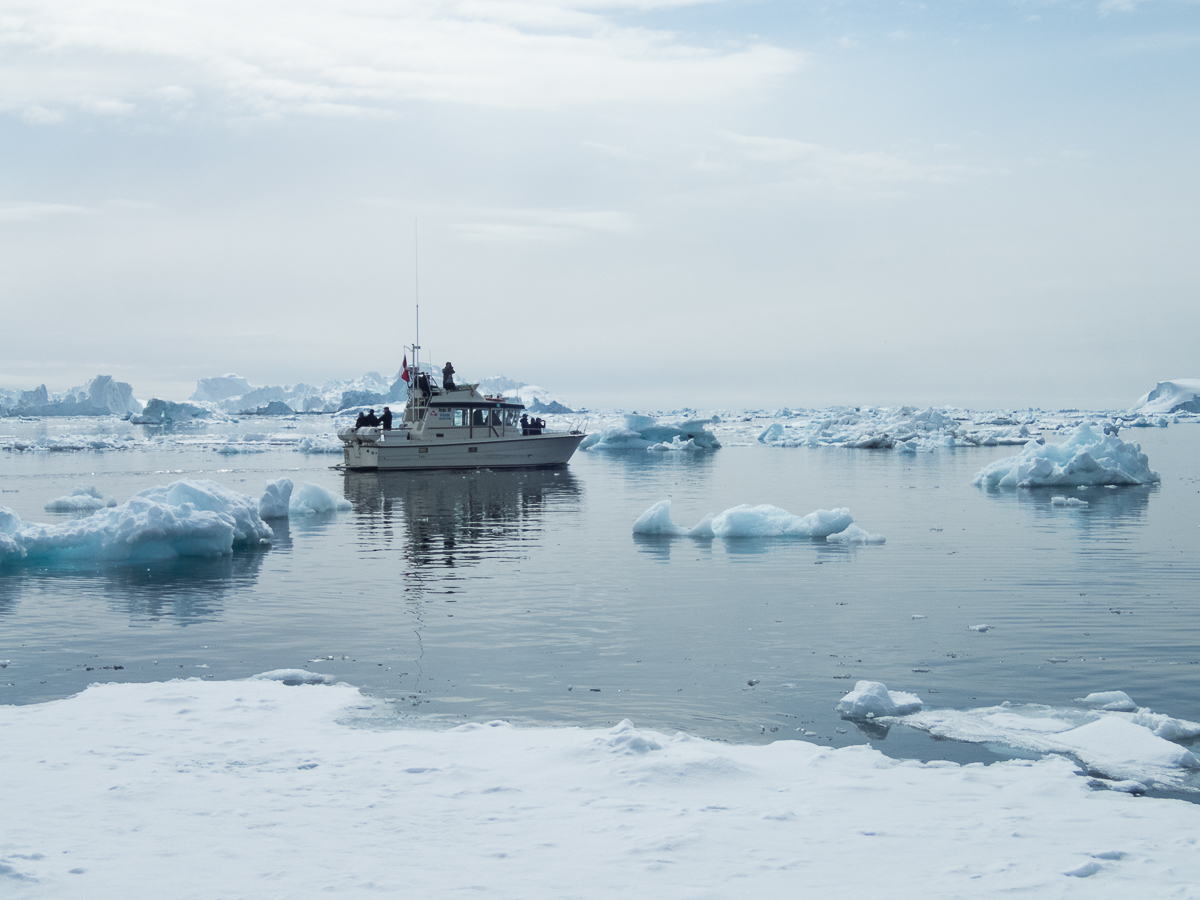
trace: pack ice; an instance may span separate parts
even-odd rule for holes
[[[1093,423],[1083,423],[1076,427],[1067,439],[1059,444],[1040,444],[1030,441],[1020,454],[995,461],[978,472],[971,483],[991,488],[1004,487],[1082,486],[1099,485],[1136,485],[1160,482],[1160,475],[1149,468],[1148,461],[1139,444],[1123,442],[1114,434],[1101,432]]]
[[[216,556],[231,553],[235,546],[251,546],[269,541],[273,533],[258,514],[258,501],[208,480],[179,480],[168,485],[149,488],[121,504],[99,510],[86,517],[55,525],[25,523],[11,510],[0,506],[0,564],[25,559],[54,563],[91,561],[122,562]]]

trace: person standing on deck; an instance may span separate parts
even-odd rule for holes
[[[442,371],[443,377],[443,389],[448,392],[455,390],[455,386],[453,377],[455,372],[451,362],[448,361]]]
[[[393,416],[388,406],[384,406],[381,418],[382,429],[386,431],[392,429],[392,424]]]

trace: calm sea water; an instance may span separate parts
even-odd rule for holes
[[[727,446],[713,453],[578,453],[567,469],[519,472],[343,474],[329,468],[338,457],[306,456],[286,448],[228,457],[201,445],[126,452],[4,453],[0,458],[0,501],[29,521],[61,521],[41,507],[84,483],[122,501],[138,490],[180,478],[210,478],[255,497],[275,477],[314,482],[350,499],[353,511],[279,526],[271,549],[220,559],[145,566],[6,567],[0,575],[0,702],[30,703],[69,696],[93,681],[146,681],[175,677],[240,678],[269,669],[302,667],[336,676],[415,714],[449,722],[492,719],[597,726],[631,718],[640,726],[741,742],[807,736],[834,746],[870,741],[894,755],[961,759],[987,753],[896,731],[881,740],[839,719],[832,707],[861,678],[919,694],[928,705],[962,708],[1010,701],[1065,705],[1093,690],[1121,689],[1160,712],[1200,720],[1200,427],[1180,425],[1123,434],[1140,442],[1163,479],[1160,486],[1080,491],[1088,508],[1053,507],[1050,491],[987,492],[969,485],[976,470],[1016,448],[961,449],[909,456],[886,452]],[[843,547],[796,539],[714,541],[634,537],[630,525],[651,503],[668,498],[680,525],[742,503],[769,503],[797,513],[848,505],[860,526],[888,537],[883,546]]]

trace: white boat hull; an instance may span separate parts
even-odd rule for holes
[[[344,443],[344,469],[356,471],[546,467],[565,465],[586,435],[574,433],[549,433],[476,439],[435,441],[408,439],[405,432],[382,432],[376,440],[352,440]]]

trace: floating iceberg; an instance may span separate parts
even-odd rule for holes
[[[291,516],[310,516],[352,509],[352,504],[348,501],[338,497],[319,485],[305,483],[295,490],[291,479],[284,477],[268,483],[264,492],[258,502],[258,513],[262,519],[283,518]]]
[[[711,420],[688,420],[680,422],[663,422],[652,416],[633,414],[627,414],[620,424],[612,425],[590,435],[579,445],[581,450],[682,449],[699,449],[708,450],[720,448],[720,444],[715,435],[705,427]],[[677,438],[682,446],[676,445]]]
[[[1064,443],[1039,445],[1031,440],[1020,454],[993,462],[978,473],[972,483],[988,487],[1023,487],[1151,484],[1160,481],[1160,476],[1149,468],[1147,458],[1138,444],[1121,441],[1116,435],[1100,432],[1092,423],[1079,424]]]
[[[717,514],[709,514],[691,528],[675,525],[670,516],[671,500],[662,500],[650,507],[634,522],[633,529],[634,534],[686,536],[708,538],[795,537],[828,539],[855,527],[849,509],[818,510],[804,516],[795,516],[786,510],[770,505],[741,505]],[[871,535],[859,528],[846,537],[845,542],[883,543],[882,535]]]
[[[315,515],[348,510],[352,508],[352,504],[343,498],[337,497],[325,488],[315,484],[305,483],[291,495],[288,508],[290,515]]]
[[[293,486],[291,479],[284,477],[268,483],[258,505],[258,515],[265,520],[270,519],[287,518],[289,514],[289,508]]]
[[[156,398],[152,398],[141,413],[130,418],[131,423],[145,425],[160,425],[185,423],[217,417],[226,418],[208,408],[185,402],[179,403]]]
[[[837,705],[836,711],[845,718],[860,720],[888,716],[904,716],[920,710],[924,703],[914,694],[897,691],[889,691],[883,683],[863,680],[857,682],[855,688],[844,696]]]
[[[1175,412],[1187,412],[1200,413],[1200,379],[1180,379],[1158,383],[1154,389],[1142,397],[1130,408],[1129,412],[1144,415],[1157,415]]]
[[[128,383],[114,381],[111,376],[98,375],[82,387],[73,388],[64,393],[50,393],[44,384],[33,390],[16,393],[6,403],[4,397],[0,397],[0,414],[22,416],[127,416],[140,413],[143,406],[133,397],[132,388]]]
[[[231,553],[235,545],[254,545],[268,541],[273,533],[257,514],[257,501],[207,480],[183,481],[151,488],[116,506],[97,511],[90,516],[55,525],[25,523],[10,510],[0,507],[0,564],[17,559],[57,562],[130,562],[191,556],[207,557]]]

